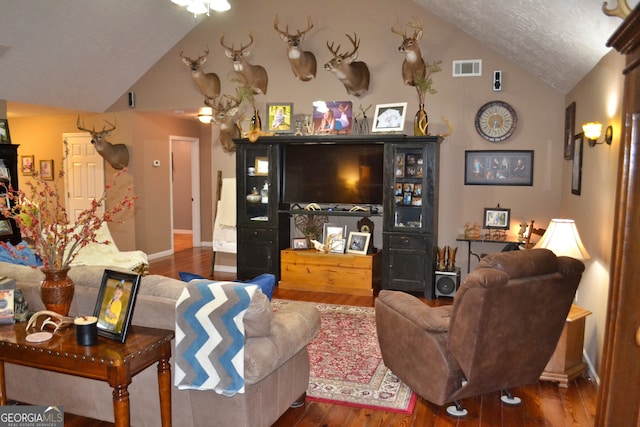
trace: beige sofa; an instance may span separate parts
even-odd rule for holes
[[[320,314],[311,304],[293,304],[274,313],[268,299],[258,291],[245,315],[246,340],[245,345],[245,369],[246,391],[231,398],[222,396],[212,391],[182,391],[172,387],[172,417],[174,426],[270,426],[297,400],[306,392],[309,376],[309,363],[306,345],[320,329]],[[40,405],[64,405],[64,411],[113,422],[112,391],[106,383],[14,365],[5,364],[8,399]],[[168,329],[175,329],[175,302],[186,283],[154,274],[142,277],[133,317],[133,324]],[[161,426],[156,369],[151,367],[134,377],[129,389],[131,408],[131,424],[137,426]],[[105,267],[93,266],[80,266],[71,269],[70,275],[76,286],[70,315],[92,314]],[[17,285],[23,291],[31,311],[44,309],[40,300],[38,286],[43,277],[39,269],[0,262],[0,275],[16,279]],[[269,333],[265,332],[264,324],[270,324]]]

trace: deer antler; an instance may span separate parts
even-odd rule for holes
[[[401,36],[404,38],[407,38],[406,33],[406,31],[404,31],[396,30],[394,26],[392,26],[391,29],[392,32]]]
[[[348,34],[345,34],[347,37],[351,42],[354,48],[353,51],[347,54],[342,55],[343,59],[349,57],[353,55],[357,52],[359,47],[360,41],[357,37],[356,33],[354,31],[354,38],[350,38],[352,37]]]
[[[80,117],[78,114],[77,123],[77,127],[79,130],[91,133],[94,133],[95,131],[95,127],[91,130],[87,129],[82,126],[81,127]]]
[[[224,40],[224,35],[223,33],[221,34],[220,43],[221,45],[228,50],[232,50],[231,51],[235,50],[233,46],[234,45],[230,46],[225,45]]]
[[[73,324],[74,318],[66,316],[63,316],[55,312],[47,310],[45,310],[34,313],[28,322],[26,328],[28,330],[37,323],[37,319],[41,316],[48,316],[42,323],[40,329],[42,330],[48,325],[54,326],[54,333],[61,329],[69,326]],[[58,320],[57,324],[52,318],[52,317]]]
[[[298,34],[298,36],[301,36],[305,34],[312,29],[314,25],[313,23],[310,15],[308,15],[307,18],[307,29],[301,32],[300,30],[297,30]]]
[[[417,17],[413,16],[414,21],[407,24],[407,26],[414,29],[414,33],[413,37],[415,38],[419,32],[423,30],[423,26],[421,20]]]
[[[603,13],[609,16],[616,16],[624,19],[631,13],[631,9],[628,4],[626,0],[617,0],[617,7],[613,8],[607,8],[608,2],[604,1],[602,8]]]

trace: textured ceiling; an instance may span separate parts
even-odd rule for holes
[[[7,108],[9,117],[40,114],[47,110],[41,107],[57,107],[62,109],[101,112],[108,108],[169,50],[185,36],[199,21],[167,0],[0,0],[0,99],[9,100]],[[413,0],[426,9],[520,64],[562,93],[568,92],[609,50],[604,46],[608,38],[621,23],[621,19],[605,16],[601,10],[603,0]],[[640,0],[629,0],[633,8]]]

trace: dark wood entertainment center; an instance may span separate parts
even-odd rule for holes
[[[246,139],[236,139],[237,211],[238,248],[237,253],[237,275],[239,280],[246,280],[263,273],[271,273],[281,280],[281,251],[291,247],[291,235],[291,217],[298,214],[313,214],[361,218],[382,216],[382,251],[381,289],[393,289],[424,294],[425,298],[434,299],[434,276],[437,247],[438,212],[439,150],[442,138],[435,136],[417,137],[393,134],[373,134],[362,136],[297,136],[285,135],[259,138],[255,144]],[[284,164],[287,146],[296,144],[320,144],[328,150],[333,146],[345,144],[383,145],[383,206],[366,207],[366,211],[351,212],[344,206],[323,205],[321,210],[311,211],[283,202]],[[260,194],[266,183],[267,194]]]

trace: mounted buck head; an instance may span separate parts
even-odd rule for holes
[[[233,43],[230,47],[224,44],[224,35],[221,36],[220,43],[225,49],[226,56],[232,60],[234,70],[240,79],[241,83],[252,87],[255,94],[267,94],[268,76],[265,68],[259,65],[253,65],[247,62],[244,57],[250,55],[248,48],[252,45],[254,40],[251,31],[249,34],[249,44],[245,46],[241,45],[239,49],[235,49]]]
[[[101,131],[95,131],[95,128],[87,129],[81,126],[80,118],[78,115],[77,124],[77,128],[82,131],[90,133],[92,137],[91,142],[95,147],[97,152],[116,170],[120,170],[128,166],[129,160],[129,152],[127,146],[123,144],[112,144],[106,140],[107,138],[116,127],[116,126],[105,120],[105,122],[111,126],[108,130],[105,125]]]
[[[183,55],[183,52],[180,53],[182,60],[190,69],[193,79],[202,94],[207,98],[216,98],[220,93],[220,88],[221,86],[219,77],[214,73],[205,73],[202,68],[203,64],[206,62],[209,51],[208,47],[204,50],[204,54],[195,59],[190,58]]]
[[[217,124],[220,129],[219,137],[224,153],[230,153],[235,152],[236,148],[233,139],[240,137],[240,133],[235,124],[235,119],[238,111],[239,99],[225,95],[214,99],[206,100],[205,104],[211,107],[213,111],[213,122]]]
[[[339,55],[340,44],[334,49],[334,43],[327,42],[327,46],[329,50],[333,55],[332,59],[323,66],[325,70],[333,72],[346,88],[348,94],[358,97],[362,96],[368,91],[370,79],[370,74],[366,63],[360,61],[356,61],[359,41],[355,32],[353,39],[348,33],[346,35],[353,45],[353,51]]]
[[[398,47],[398,51],[407,55],[403,62],[402,69],[403,82],[407,85],[415,86],[417,77],[424,77],[426,73],[426,67],[420,51],[419,44],[423,34],[423,29],[422,24],[418,18],[415,18],[415,22],[409,22],[406,26],[414,29],[413,36],[408,36],[406,32],[397,30],[393,27],[391,29],[392,32],[399,35],[403,38],[402,44]]]
[[[307,28],[303,31],[297,30],[297,34],[289,34],[287,25],[285,32],[279,29],[279,19],[277,13],[274,20],[274,28],[280,35],[281,39],[287,43],[287,56],[294,74],[299,81],[308,81],[316,77],[317,65],[316,58],[312,52],[301,50],[300,45],[306,33],[314,27],[310,16],[307,17]]]

